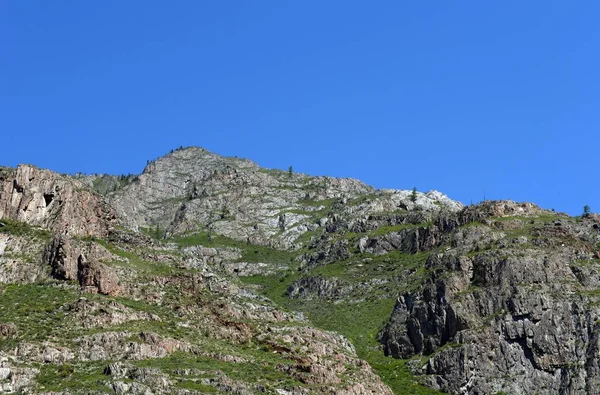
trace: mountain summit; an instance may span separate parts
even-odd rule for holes
[[[599,350],[600,218],[592,213],[574,218],[529,204],[494,200],[466,207],[437,191],[378,190],[354,179],[315,177],[288,171],[265,169],[248,160],[223,157],[201,148],[182,148],[148,163],[141,175],[62,175],[28,165],[0,169],[0,392],[42,394],[402,394],[595,393],[600,386]]]
[[[437,212],[444,208],[455,212],[463,208],[461,204],[436,191],[425,194],[417,192],[413,199],[411,191],[377,190],[357,180],[328,177],[314,177],[287,171],[264,169],[249,160],[223,157],[212,153],[202,148],[191,147],[176,150],[163,157],[148,163],[142,174],[106,196],[119,213],[124,225],[134,230],[158,228],[171,235],[197,230],[199,226],[237,240],[283,248],[299,247],[298,239],[307,232],[314,231],[319,222],[313,219],[320,216],[317,212],[325,210],[335,203],[340,207],[335,214],[358,218],[378,213],[417,209],[426,212]],[[102,179],[94,178],[89,185],[102,185]]]

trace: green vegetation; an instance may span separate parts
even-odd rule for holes
[[[382,299],[358,304],[337,304],[330,302],[308,302],[303,305],[304,310],[314,324],[324,329],[340,332],[349,339],[355,347],[359,357],[366,360],[392,389],[396,394],[436,394],[437,392],[423,386],[418,383],[406,365],[407,360],[399,360],[384,356],[382,349],[377,340],[378,334],[389,317],[396,299]]]
[[[583,209],[583,216],[588,216],[591,212],[590,206],[589,205],[585,205]]]
[[[381,346],[377,340],[378,334],[390,316],[396,301],[395,297],[377,295],[383,291],[371,292],[365,301],[357,303],[328,300],[307,300],[293,299],[286,296],[286,292],[289,286],[301,276],[297,271],[282,277],[268,276],[256,276],[243,278],[242,281],[259,287],[263,293],[281,307],[291,310],[304,312],[313,324],[323,329],[334,331],[342,334],[350,340],[355,347],[359,357],[366,360],[390,387],[398,394],[437,394],[438,392],[421,385],[407,367],[407,360],[399,360],[384,356]],[[397,251],[381,256],[364,254],[345,261],[337,262],[316,268],[310,274],[338,278],[356,285],[365,280],[378,277],[391,278],[407,270],[412,270],[415,281],[424,273],[424,263],[428,254],[409,255]],[[362,264],[357,262],[371,258],[370,262]]]
[[[31,236],[39,238],[45,240],[49,240],[51,237],[51,233],[46,230],[32,226],[23,222],[11,220],[5,218],[0,220],[0,233],[5,233],[10,234],[16,236]]]
[[[416,202],[418,196],[417,194],[417,190],[415,186],[412,190],[411,194],[410,199],[413,203]]]
[[[194,233],[175,237],[171,240],[182,247],[196,246],[201,245],[207,247],[231,247],[238,248],[242,245],[246,245],[246,243],[213,233],[200,231]]]
[[[358,283],[380,278],[386,280],[391,280],[402,275],[405,287],[411,283],[411,275],[424,273],[425,265],[428,253],[409,254],[396,250],[383,255],[376,255],[367,253],[357,254],[349,259],[332,263],[314,268],[311,272],[311,276],[333,277],[344,280],[350,283]],[[393,284],[393,288],[398,291],[405,291],[409,288],[398,288],[399,284]]]
[[[162,371],[176,376],[178,371],[185,369],[194,369],[203,373],[200,377],[215,377],[222,371],[230,378],[250,383],[258,383],[271,388],[285,387],[289,385],[298,386],[304,386],[301,382],[294,379],[277,368],[277,364],[289,365],[294,361],[284,359],[265,350],[257,354],[261,357],[260,361],[231,363],[217,360],[216,359],[179,352],[175,352],[164,358],[143,360],[134,362],[135,366],[158,368]],[[196,389],[198,383],[191,380],[194,376],[186,376],[180,387],[188,388],[192,387]]]
[[[308,199],[303,199],[298,201],[297,203],[304,206],[315,207],[324,207],[324,209],[328,210],[332,208],[333,204],[338,201],[339,201],[339,199],[333,198],[329,198],[327,199],[318,200]]]
[[[109,378],[103,373],[107,362],[79,362],[75,365],[67,364],[44,364],[40,366],[40,373],[37,377],[38,388],[48,392],[53,391],[102,391],[102,393],[114,393],[104,383]]]
[[[61,307],[78,299],[79,295],[75,288],[54,283],[42,283],[38,284],[8,284],[0,286],[0,315],[2,322],[11,322],[17,325],[18,333],[18,339],[30,341],[43,341],[55,339],[60,341],[63,337],[65,312]],[[0,340],[0,348],[4,349],[13,345],[16,339]]]
[[[273,177],[278,178],[285,174],[286,172],[282,170],[278,169],[274,169],[264,168],[260,167],[262,168],[258,169],[258,172],[262,173],[267,174]]]
[[[163,240],[166,236],[166,231],[159,226],[161,225],[157,223],[155,226],[147,228],[141,228],[142,232],[143,232],[149,236],[156,240]]]
[[[181,247],[197,246],[200,245],[207,247],[229,247],[241,249],[242,256],[238,261],[245,262],[282,263],[291,263],[297,254],[296,253],[284,250],[278,250],[270,247],[258,245],[254,245],[212,233],[206,232],[197,232],[192,234],[176,237],[171,240]]]
[[[134,253],[120,248],[102,239],[94,239],[94,241],[105,247],[109,251],[118,256],[126,259],[126,262],[122,261],[107,262],[108,265],[134,268],[143,274],[150,275],[165,275],[179,273],[184,273],[188,272],[187,270],[175,267],[166,263],[157,262],[143,259]]]

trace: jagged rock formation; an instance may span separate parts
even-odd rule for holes
[[[427,267],[429,273],[420,290],[402,294],[381,337],[387,353],[403,359],[420,353],[430,357],[427,363],[416,368],[427,375],[430,385],[455,393],[595,393],[599,380],[597,343],[599,312],[595,294],[599,285],[597,253],[600,234],[597,220],[591,217],[577,220],[542,210],[530,204],[518,206],[511,202],[489,202],[466,210],[457,217],[457,228],[444,235],[452,247],[429,256]],[[467,222],[470,217],[482,222]]]
[[[117,275],[105,265],[102,261],[115,261],[120,259],[96,243],[86,243],[76,240],[64,235],[57,235],[48,246],[44,254],[44,261],[48,264],[51,269],[51,275],[55,278],[61,280],[77,280],[82,287],[90,287],[105,295],[117,295],[119,291],[119,281]]]
[[[488,202],[466,207],[436,191],[414,194],[410,191],[376,190],[356,180],[315,177],[262,168],[245,159],[221,157],[200,148],[187,148],[150,162],[140,176],[63,176],[27,165],[0,171],[0,392],[48,393],[193,394],[216,392],[246,394],[392,394],[420,392],[439,390],[455,394],[594,394],[600,386],[600,303],[600,217],[592,214],[577,219],[542,209],[530,203]],[[317,329],[315,325],[347,335]]]
[[[62,176],[50,171],[41,169],[28,165],[19,165],[16,170],[4,168],[0,169],[0,218],[6,218],[23,222],[31,225],[40,226],[58,233],[64,233],[79,236],[92,236],[105,237],[116,217],[114,210],[108,205],[99,196],[84,188],[82,184],[68,177]]]

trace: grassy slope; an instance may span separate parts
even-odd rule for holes
[[[289,263],[291,268],[286,276],[254,277],[243,279],[246,283],[258,285],[263,293],[284,309],[303,311],[316,327],[343,333],[355,346],[359,357],[364,358],[397,394],[432,394],[437,393],[419,384],[406,367],[406,361],[385,357],[376,339],[379,330],[389,317],[394,304],[394,298],[374,298],[357,304],[294,300],[287,297],[284,292],[298,276],[293,258],[297,253],[275,250],[267,247],[253,246],[219,236],[200,233],[174,240],[182,247],[194,245],[238,247],[242,250],[242,260],[248,262]],[[70,329],[64,320],[68,320],[64,306],[76,302],[81,296],[75,284],[65,284],[52,281],[46,283],[0,286],[0,312],[3,322],[14,322],[19,329],[18,336],[8,339],[0,339],[0,348],[7,349],[22,341],[36,342],[48,340],[69,346],[75,338],[98,330]],[[260,344],[248,344],[232,345],[197,334],[192,341],[210,350],[225,352],[261,361],[260,366],[243,366],[178,352],[167,358],[139,362],[140,366],[158,367],[168,372],[182,366],[200,366],[208,371],[223,371],[235,378],[250,382],[260,382],[283,386],[287,384],[300,385],[286,376],[275,372],[274,366],[291,362],[273,355]],[[71,364],[41,364],[38,379],[41,387],[55,391],[74,389],[106,391],[104,369],[107,362],[77,363]],[[183,339],[191,335],[177,325],[177,318],[168,307],[158,306],[142,301],[119,297],[85,294],[87,299],[114,300],[135,310],[151,312],[161,317],[161,322],[144,321],[132,322],[103,329],[110,331],[152,331],[166,336]],[[128,263],[117,263],[127,265],[137,272],[164,275],[183,270],[177,268],[144,261],[132,253],[124,251],[106,242],[97,240],[114,252],[129,259]],[[338,262],[318,270],[319,274],[325,276],[342,276],[348,268],[348,262]],[[1,230],[8,233],[30,234],[38,231],[17,223],[10,223]],[[397,266],[417,267],[418,263],[414,256],[397,255],[393,260]],[[209,391],[211,387],[204,386],[195,379],[181,378],[177,381],[179,386]],[[346,279],[357,280],[354,274]]]
[[[287,298],[285,294],[286,289],[294,280],[294,276],[290,276],[281,281],[277,277],[256,276],[241,279],[246,283],[259,285],[265,294],[283,308],[304,312],[313,324],[323,329],[334,331],[342,334],[350,340],[355,347],[359,357],[367,361],[396,394],[435,394],[440,393],[420,384],[410,372],[406,366],[406,360],[399,360],[384,356],[377,339],[377,335],[391,314],[396,299],[376,299],[355,304],[349,303],[334,303],[330,301],[306,301]]]
[[[217,392],[214,387],[202,384],[199,380],[218,376],[223,372],[233,379],[262,385],[271,389],[305,385],[275,368],[296,363],[285,355],[273,353],[268,345],[257,342],[234,344],[214,337],[203,331],[190,330],[179,325],[181,318],[173,307],[180,304],[205,305],[212,303],[215,296],[209,292],[202,292],[189,300],[182,300],[178,289],[165,288],[165,305],[158,305],[147,301],[85,293],[80,293],[78,284],[51,280],[30,284],[0,284],[0,323],[10,323],[16,326],[17,332],[7,337],[0,336],[0,350],[8,351],[23,343],[41,344],[48,341],[58,346],[75,347],[78,338],[98,332],[110,332],[127,331],[132,333],[131,341],[142,341],[138,337],[141,332],[153,332],[163,336],[190,342],[198,346],[207,353],[235,355],[253,363],[229,363],[210,357],[178,352],[164,358],[131,362],[139,367],[156,367],[171,375],[179,387],[198,390],[206,393]],[[76,394],[90,391],[111,392],[105,384],[109,378],[104,372],[109,361],[88,362],[77,361],[70,363],[33,363],[29,365],[41,369],[36,379],[39,390],[50,391],[77,390]],[[74,304],[82,297],[103,304],[115,302],[138,311],[156,314],[161,321],[129,321],[122,324],[99,328],[84,328],[74,322],[69,306]],[[125,251],[103,240],[94,240],[128,261],[110,263],[126,267],[143,277],[161,275],[175,275],[192,271],[144,260],[132,252]],[[19,222],[3,220],[0,232],[28,236],[47,236],[46,234]],[[206,372],[201,375],[182,376],[177,372],[183,366]],[[252,250],[249,254],[260,254],[261,250],[256,253]]]
[[[407,360],[399,360],[384,356],[376,337],[380,330],[390,316],[396,299],[391,297],[367,300],[360,303],[335,303],[331,301],[307,301],[288,298],[285,291],[299,276],[297,271],[291,270],[284,276],[257,276],[240,278],[244,283],[258,286],[261,292],[283,309],[303,312],[316,327],[341,333],[349,339],[355,347],[359,357],[367,361],[396,394],[412,394],[423,395],[440,393],[419,383],[406,366]],[[200,233],[175,240],[181,245],[227,246],[241,248],[243,256],[241,261],[275,263],[289,263],[292,270],[295,265],[293,258],[297,253],[275,250],[267,247],[253,246],[219,236]],[[420,270],[426,254],[410,255],[400,253],[382,257],[371,256],[376,264],[367,265],[361,272],[352,275],[354,281],[359,281],[370,276],[369,270],[382,264],[395,273],[399,270],[409,268]],[[316,269],[314,274],[342,277],[348,272],[349,262],[337,262]]]

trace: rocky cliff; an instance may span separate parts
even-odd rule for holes
[[[59,175],[53,172],[28,165],[20,165],[16,169],[0,168],[0,218],[6,218],[45,228],[57,233],[62,233],[79,236],[92,236],[105,237],[115,222],[116,216],[114,209],[110,206],[99,196],[91,191],[85,189],[82,184],[69,177]]]
[[[594,215],[572,217],[542,209],[530,203],[488,202],[466,207],[436,191],[426,193],[397,190],[377,190],[356,180],[312,176],[262,168],[248,160],[222,157],[200,148],[185,148],[148,163],[140,176],[66,176],[28,166],[0,170],[0,391],[32,393],[200,394],[204,393],[345,394],[431,393],[478,394],[595,394],[600,384],[599,350],[600,219]]]
[[[600,225],[596,216],[573,218],[540,209],[532,205],[517,205],[505,202],[488,202],[483,205],[467,209],[457,216],[444,237],[446,247],[430,254],[426,263],[428,273],[420,290],[400,293],[389,322],[381,334],[386,353],[398,358],[407,358],[419,353],[429,359],[421,366],[415,365],[416,371],[428,376],[429,385],[455,393],[560,393],[565,394],[596,393],[599,387],[598,352],[598,310]]]

